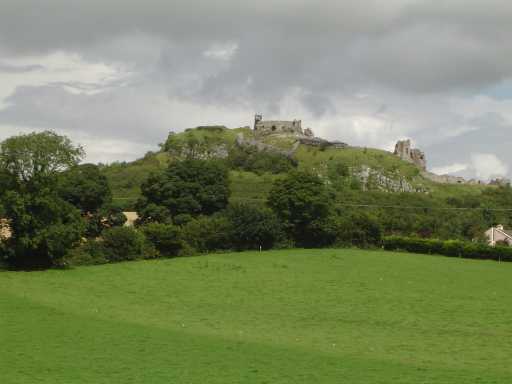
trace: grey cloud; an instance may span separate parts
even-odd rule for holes
[[[94,95],[80,94],[73,94],[58,86],[49,85],[34,87],[20,87],[6,100],[8,107],[0,111],[0,124],[48,129],[65,130],[72,133],[83,133],[100,138],[113,138],[117,137],[123,140],[140,141],[142,137],[145,144],[152,143],[156,145],[170,128],[147,121],[148,116],[140,112],[137,107],[144,98],[144,89],[139,89],[134,94],[133,89],[121,89]],[[147,130],[149,124],[151,129]]]
[[[8,105],[0,112],[0,124],[66,128],[111,138],[120,135],[127,140],[151,142],[160,141],[168,129],[185,128],[184,124],[205,119],[201,116],[188,116],[186,111],[166,110],[166,101],[181,100],[205,109],[228,106],[238,110],[278,115],[289,109],[282,101],[294,92],[298,103],[293,116],[307,115],[313,128],[316,121],[323,121],[326,135],[347,135],[359,144],[370,138],[356,132],[367,117],[376,126],[362,129],[375,143],[389,143],[396,137],[411,136],[430,151],[433,164],[440,165],[463,158],[452,150],[456,141],[469,154],[479,142],[489,152],[507,124],[490,115],[482,115],[479,121],[469,121],[452,110],[448,102],[452,96],[464,98],[483,92],[512,77],[512,56],[508,40],[512,33],[512,2],[501,0],[449,0],[438,2],[427,0],[369,0],[347,1],[267,0],[255,2],[228,0],[201,2],[186,0],[94,0],[75,2],[64,0],[2,0],[0,16],[0,56],[16,58],[59,51],[79,54],[85,61],[121,65],[133,72],[129,78],[110,83],[97,94],[72,94],[65,89],[87,92],[101,86],[79,81],[50,81],[42,86],[20,87],[4,102]],[[237,49],[228,61],[203,54],[216,44],[236,44]],[[12,67],[0,65],[0,72],[34,71],[36,66]],[[476,127],[472,133],[456,131],[465,124]],[[232,116],[224,115],[216,119],[231,121]],[[512,161],[503,150],[502,158]]]
[[[427,153],[427,160],[431,167],[443,166],[458,162],[466,163],[470,163],[472,155],[478,153],[492,153],[507,164],[512,164],[512,153],[509,151],[512,146],[512,139],[509,134],[512,130],[512,124],[508,123],[501,115],[494,113],[490,113],[469,120],[465,123],[475,128],[470,131],[436,144],[424,147]],[[476,174],[465,172],[463,176],[475,178]]]
[[[22,73],[36,71],[45,69],[44,68],[44,66],[40,65],[16,65],[8,64],[0,62],[0,73],[4,72],[5,73]]]
[[[485,8],[480,1],[447,1],[442,4],[425,1],[320,1],[263,1],[252,3],[227,0],[213,2],[167,1],[91,1],[76,3],[62,0],[34,1],[7,1],[3,3],[0,18],[0,43],[14,51],[35,52],[59,49],[80,50],[103,43],[107,39],[113,39],[141,32],[183,45],[221,40],[238,40],[241,49],[229,73],[221,80],[236,82],[253,72],[265,89],[300,85],[314,91],[343,88],[347,84],[374,83],[420,92],[432,92],[489,84],[511,74],[512,56],[507,48],[508,41],[498,39],[511,34],[512,28],[506,16],[512,14],[512,6],[505,2],[494,0],[485,3]]]

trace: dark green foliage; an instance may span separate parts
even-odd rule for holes
[[[455,257],[501,261],[512,261],[512,247],[508,247],[500,246],[492,247],[482,243],[453,240],[444,241],[433,239],[427,239],[411,238],[395,236],[383,238],[383,247],[388,250],[401,250],[415,253],[436,254]]]
[[[365,212],[355,212],[342,219],[340,219],[337,236],[337,243],[345,245],[351,245],[361,247],[378,246],[381,241],[381,228],[377,219]]]
[[[244,203],[230,205],[226,211],[226,216],[231,223],[230,241],[234,248],[238,250],[253,249],[259,249],[260,246],[264,249],[270,249],[279,241],[283,239],[283,233],[282,226],[277,217],[269,208]]]
[[[113,262],[128,260],[133,260],[145,257],[145,237],[141,232],[129,227],[113,227],[115,228],[106,229],[102,234],[102,246],[104,247],[105,257],[108,261]]]
[[[195,160],[186,160],[171,164],[166,171],[151,175],[142,186],[142,197],[136,206],[142,222],[158,221],[163,222],[170,221],[167,215],[174,216],[186,214],[193,216],[202,215],[209,215],[225,208],[228,202],[229,195],[228,174],[227,168],[217,161]]]
[[[207,252],[211,251],[231,249],[232,247],[229,234],[232,232],[232,224],[226,216],[221,214],[216,214],[212,216],[202,216],[192,220],[182,227],[182,232],[183,238],[190,247],[199,252]]]
[[[103,230],[109,228],[123,226],[127,220],[121,208],[113,206],[108,206],[102,208],[97,212],[91,215],[87,215],[85,219],[87,224],[86,232],[86,236],[90,238],[100,236]]]
[[[59,196],[57,180],[61,172],[76,165],[83,153],[81,148],[73,147],[69,139],[51,132],[43,132],[11,137],[0,144],[0,173],[3,179],[0,183],[0,200],[4,217],[8,220],[13,235],[5,241],[8,263],[21,268],[43,268],[59,265],[69,249],[78,243],[84,230],[84,224],[80,216],[80,211]]]
[[[181,238],[180,228],[171,224],[154,223],[150,223],[139,228],[143,232],[147,239],[159,253],[159,255],[167,257],[176,256],[180,253],[184,246],[183,242]]]
[[[269,151],[262,151],[254,146],[247,146],[241,147],[235,146],[230,150],[228,160],[230,167],[234,169],[253,172],[258,174],[262,174],[267,172],[275,174],[287,172],[296,167],[297,163],[291,158],[280,153]]]
[[[102,206],[111,202],[112,196],[107,178],[101,173],[98,166],[91,164],[85,164],[76,166],[67,171],[60,174],[59,181],[59,195],[65,200],[72,204],[79,209],[85,214],[98,212]]]
[[[317,246],[319,239],[319,234],[324,234],[327,232],[319,229],[324,227],[323,221],[327,219],[330,213],[330,206],[332,203],[332,199],[326,187],[323,182],[318,176],[305,172],[293,171],[285,177],[276,181],[273,186],[269,194],[268,203],[269,206],[283,223],[288,234],[298,245],[305,246]]]
[[[5,216],[8,218],[12,236],[4,242],[8,251],[8,262],[17,267],[24,268],[46,268],[54,265],[58,265],[69,249],[79,241],[84,229],[84,223],[80,216],[79,211],[70,204],[64,201],[47,189],[43,189],[37,194],[24,194],[13,191],[6,191],[1,198],[5,208]]]
[[[66,264],[73,266],[84,265],[96,265],[105,264],[109,262],[107,258],[105,248],[101,240],[96,240],[92,239],[87,241],[79,246],[74,248],[66,255],[65,260]]]

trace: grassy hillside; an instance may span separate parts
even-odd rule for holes
[[[512,353],[512,299],[508,293],[512,287],[512,265],[430,256],[349,250],[292,250],[258,253],[225,254],[80,268],[66,271],[52,270],[42,272],[0,272],[0,380],[3,384],[44,383],[296,383],[503,383],[512,382],[512,368],[508,360]]]
[[[486,186],[460,185],[446,185],[434,183],[422,177],[417,167],[400,159],[388,152],[382,150],[367,148],[348,148],[344,149],[322,148],[301,145],[294,156],[298,163],[298,168],[311,170],[322,175],[327,175],[330,164],[341,163],[353,169],[363,166],[367,166],[393,179],[405,178],[412,186],[425,190],[442,200],[452,197],[469,196],[477,196],[484,190],[490,188]],[[174,150],[168,149],[158,153],[152,153],[137,161],[130,163],[117,163],[104,167],[103,171],[110,181],[114,194],[115,201],[127,207],[132,206],[140,194],[140,185],[149,173],[164,168],[179,155],[179,151],[191,143],[196,143],[198,150],[206,154],[213,148],[221,147],[226,150],[232,148],[235,142],[236,135],[242,131],[247,139],[253,137],[253,132],[247,128],[228,129],[220,126],[200,127],[169,136],[167,141]],[[274,179],[275,175],[264,175],[247,172],[231,171],[232,201],[264,201]],[[266,143],[284,150],[289,150],[295,141],[292,137],[272,135],[262,139]]]

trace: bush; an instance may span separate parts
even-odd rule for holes
[[[453,257],[458,257],[476,259],[503,261],[512,261],[512,248],[499,246],[493,247],[480,243],[467,242],[455,240],[444,241],[433,239],[427,239],[411,238],[395,236],[392,236],[383,238],[383,247],[388,250],[401,250],[415,253],[438,254]]]
[[[287,172],[296,167],[298,163],[284,154],[276,152],[261,150],[254,146],[247,146],[243,147],[234,147],[229,151],[228,162],[231,168],[241,170],[262,174],[268,172],[274,174]]]
[[[187,245],[197,251],[202,252],[231,249],[232,246],[229,235],[232,231],[232,225],[228,218],[221,214],[216,214],[212,216],[202,216],[190,221],[182,227],[182,236]]]
[[[229,234],[230,241],[235,249],[239,250],[250,249],[259,249],[260,245],[264,249],[272,248],[278,241],[283,239],[284,235],[281,225],[276,215],[268,208],[245,203],[240,203],[229,206],[226,212],[226,216],[231,224],[230,226],[231,230]]]
[[[364,248],[381,244],[381,228],[377,219],[365,213],[354,213],[345,219],[341,219],[338,230],[336,242],[341,245],[348,245],[362,247]]]
[[[180,228],[171,224],[151,223],[141,227],[140,229],[147,239],[159,253],[162,256],[168,257],[173,256],[177,256],[184,247],[181,237]]]
[[[103,231],[102,236],[103,239],[102,244],[104,248],[106,259],[111,262],[127,260],[133,260],[145,257],[147,249],[146,240],[143,234],[130,227],[114,227]],[[149,257],[154,256],[149,253]]]
[[[64,260],[66,264],[71,266],[86,265],[96,265],[108,263],[108,260],[106,255],[105,248],[102,241],[94,240],[90,240],[71,250],[66,256]]]

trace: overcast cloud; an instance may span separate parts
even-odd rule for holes
[[[131,160],[139,157],[165,139],[168,132],[206,124],[221,124],[232,127],[250,125],[256,111],[269,118],[300,119],[320,136],[345,141],[352,145],[372,146],[390,150],[397,139],[409,137],[426,152],[430,169],[482,178],[510,175],[512,160],[510,133],[512,125],[512,51],[510,47],[512,2],[503,0],[472,1],[368,0],[349,1],[263,0],[256,1],[222,0],[206,2],[178,0],[131,1],[127,0],[1,0],[0,5],[0,139],[19,132],[53,129],[68,135],[85,146],[91,161]]]

